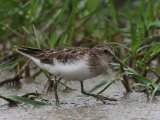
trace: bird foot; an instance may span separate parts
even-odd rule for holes
[[[105,104],[107,102],[105,100],[113,101],[117,101],[117,99],[113,98],[106,97],[101,95],[94,94],[94,96],[92,97],[96,98],[101,101]]]

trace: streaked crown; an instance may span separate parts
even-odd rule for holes
[[[113,47],[112,47],[107,44],[99,44],[95,46],[94,49],[98,49],[103,51],[105,53],[112,56],[115,56]]]

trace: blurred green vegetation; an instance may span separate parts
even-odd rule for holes
[[[160,80],[160,10],[160,1],[156,0],[86,0],[57,0],[59,1],[51,0],[7,0],[9,1],[0,0],[1,4],[0,5],[0,64],[1,69],[8,68],[14,69],[19,66],[20,60],[24,60],[22,58],[17,56],[13,51],[13,47],[23,45],[25,46],[38,47],[37,40],[39,41],[40,47],[45,48],[53,48],[56,46],[87,46],[91,47],[99,43],[106,42],[111,45],[118,50],[117,54],[123,62],[129,66],[129,68],[125,69],[125,73],[128,79],[140,84],[147,86],[146,90],[150,92],[152,98],[156,92],[160,90],[159,84]]]

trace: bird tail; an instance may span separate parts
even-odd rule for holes
[[[42,52],[42,50],[40,49],[28,47],[22,46],[18,47],[16,45],[14,50],[19,53],[25,55],[23,56],[31,57],[35,57],[37,54]]]

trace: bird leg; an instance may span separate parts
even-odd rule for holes
[[[80,81],[81,87],[81,93],[88,96],[91,96],[100,100],[105,104],[107,102],[105,100],[113,101],[117,101],[117,100],[113,98],[109,98],[101,95],[95,94],[87,93],[84,89],[83,81]]]
[[[60,77],[58,80],[55,80],[54,87],[53,85],[55,95],[56,105],[58,106],[60,104],[57,91],[57,86],[61,79]]]

